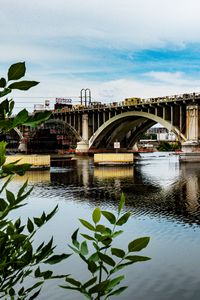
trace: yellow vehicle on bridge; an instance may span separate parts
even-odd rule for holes
[[[123,102],[122,100],[122,105],[126,106],[135,105],[142,104],[142,99],[137,97],[132,97],[134,98],[125,98]]]

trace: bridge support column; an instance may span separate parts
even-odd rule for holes
[[[182,144],[182,151],[185,152],[181,156],[181,160],[184,161],[199,161],[200,163],[200,117],[199,106],[197,105],[188,105],[186,111],[186,133],[187,141]]]
[[[24,153],[26,154],[27,152],[27,140],[28,139],[24,138],[20,140],[18,150],[19,152]]]
[[[82,141],[81,141],[77,143],[76,152],[79,153],[87,153],[89,149],[89,145],[88,136],[89,136],[88,131],[88,114],[83,114],[82,119]]]

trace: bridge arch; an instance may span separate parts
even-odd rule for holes
[[[74,147],[77,142],[81,140],[81,138],[75,128],[61,119],[53,118],[46,121],[29,132],[29,137],[27,145],[27,149],[28,153],[55,153],[62,152]]]
[[[78,141],[82,141],[82,138],[75,129],[75,128],[68,123],[62,120],[58,119],[50,119],[46,121],[44,122],[46,123],[43,123],[45,127],[45,124],[49,124],[53,123],[55,124],[59,124],[65,127],[66,128],[68,128],[74,135]]]
[[[174,126],[169,122],[160,117],[150,113],[139,111],[128,111],[130,112],[125,112],[117,115],[113,117],[108,120],[98,128],[96,132],[93,134],[89,140],[89,148],[94,147],[94,146],[98,148],[98,146],[105,135],[106,136],[110,131],[110,135],[109,139],[114,141],[116,138],[116,134],[119,134],[121,136],[125,134],[134,127],[138,129],[134,134],[131,140],[130,144],[132,145],[136,142],[140,135],[142,133],[155,124],[159,123],[170,131],[174,132],[179,139],[186,142],[186,137],[182,134],[178,128]]]

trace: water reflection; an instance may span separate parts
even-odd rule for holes
[[[178,221],[190,224],[200,224],[200,169],[198,164],[179,164],[177,157],[166,156],[152,158],[148,157],[140,160],[134,166],[118,167],[104,166],[94,167],[92,158],[86,158],[67,161],[62,167],[52,167],[50,171],[37,171],[27,172],[25,176],[15,176],[15,182],[23,182],[28,178],[30,184],[35,184],[42,189],[41,193],[45,193],[51,197],[57,193],[62,197],[66,197],[69,192],[77,202],[86,202],[93,206],[102,205],[109,207],[117,207],[117,201],[120,197],[120,193],[123,191],[126,197],[126,207],[137,215],[147,215],[165,217],[176,222]]]
[[[79,159],[67,162],[67,164],[63,169],[52,167],[50,176],[52,184],[61,184],[70,189],[77,201],[89,201],[91,205],[99,205],[99,203],[106,205],[109,207],[117,206],[117,201],[122,191],[125,193],[127,209],[134,211],[134,214],[141,215],[145,215],[150,214],[156,216],[160,216],[177,221],[177,220],[191,224],[195,223],[200,225],[199,197],[200,173],[198,165],[195,167],[190,164],[180,164],[177,157],[168,155],[160,157],[148,157],[139,161],[133,167],[113,167],[109,166],[94,167],[92,159]]]
[[[109,167],[104,166],[106,167],[95,167],[94,172],[94,177],[95,177],[100,180],[102,180],[110,178],[132,178],[133,180],[134,174],[134,168],[129,166]]]
[[[152,260],[143,264],[135,264],[133,268],[126,269],[126,284],[129,288],[120,299],[129,300],[133,298],[139,300],[150,299],[148,300],[199,299],[200,287],[199,283],[200,271],[196,263],[199,258],[200,246],[199,242],[200,224],[200,211],[199,207],[200,195],[200,164],[179,164],[176,156],[164,156],[160,157],[144,157],[133,166],[124,168],[108,167],[94,167],[92,158],[86,158],[62,162],[62,165],[52,167],[50,171],[40,172],[32,172],[27,174],[35,186],[28,206],[23,207],[25,211],[22,215],[26,216],[31,214],[38,215],[41,209],[50,210],[49,206],[59,203],[59,212],[43,233],[42,239],[53,233],[61,252],[66,251],[66,237],[70,237],[72,232],[79,226],[78,218],[91,218],[91,210],[96,206],[106,207],[110,210],[117,211],[117,206],[120,193],[123,191],[126,197],[126,209],[131,210],[133,214],[129,221],[125,230],[125,236],[119,239],[119,247],[123,247],[133,237],[147,235],[151,237],[150,245],[145,250],[145,255],[152,257]],[[50,283],[47,289],[41,296],[40,300],[50,299],[83,300],[79,295],[58,289]],[[80,267],[78,261],[75,257],[67,271],[77,272],[78,276],[84,276],[85,269]],[[66,272],[65,267],[62,263],[60,273]],[[23,177],[15,178],[24,181]]]
[[[28,178],[29,183],[41,183],[39,182],[46,183],[50,183],[51,179],[50,176],[50,172],[49,170],[41,171],[33,170],[35,171],[27,171],[24,176],[15,175],[15,182],[19,182],[22,183],[26,181]]]

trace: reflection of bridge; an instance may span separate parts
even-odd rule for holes
[[[174,132],[183,145],[187,145],[191,147],[198,147],[200,132],[200,121],[199,112],[200,94],[193,93],[170,97],[146,99],[134,98],[129,98],[120,103],[115,102],[111,104],[103,104],[96,101],[94,106],[91,101],[88,106],[82,105],[53,111],[51,119],[45,124],[58,124],[75,136],[77,143],[77,151],[86,152],[90,149],[112,149],[115,141],[121,142],[121,148],[131,149],[143,133],[154,124],[159,123],[170,131]],[[43,126],[48,126],[44,124]]]

